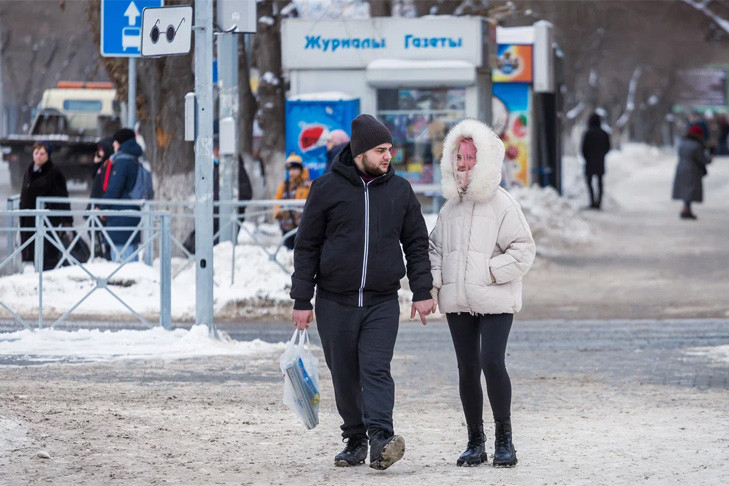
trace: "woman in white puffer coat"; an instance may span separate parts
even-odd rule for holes
[[[535,245],[531,232],[518,203],[509,193],[499,186],[504,155],[504,145],[488,126],[476,120],[464,120],[451,129],[445,140],[441,165],[443,194],[447,201],[441,210],[435,227],[430,236],[430,256],[434,285],[433,294],[447,319],[456,352],[459,372],[459,390],[468,429],[468,447],[457,461],[457,465],[477,465],[487,460],[483,427],[483,396],[480,379],[482,370],[485,375],[488,395],[495,422],[495,441],[494,466],[514,466],[517,462],[512,436],[510,415],[511,397],[511,383],[505,365],[505,352],[514,314],[520,310],[522,303],[522,276],[527,273],[535,257]]]

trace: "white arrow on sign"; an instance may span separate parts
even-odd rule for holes
[[[140,12],[134,2],[132,0],[123,15],[129,17],[129,25],[133,26],[136,25],[136,18],[140,16]]]

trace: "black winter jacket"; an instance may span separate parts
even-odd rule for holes
[[[313,182],[302,216],[295,243],[291,296],[295,300],[294,309],[311,310],[311,299],[317,286],[317,295],[347,305],[361,307],[375,304],[397,297],[401,279],[406,273],[403,250],[407,261],[407,273],[414,301],[429,300],[432,281],[428,251],[428,234],[418,201],[408,181],[396,175],[391,165],[387,173],[365,184],[356,169],[349,144],[334,159],[332,171],[321,176]]]
[[[69,197],[65,178],[50,159],[41,166],[39,171],[33,171],[34,163],[30,164],[24,176],[20,199],[19,209],[36,209],[36,198],[41,197]],[[51,243],[47,242],[44,245],[44,265],[45,269],[53,268],[58,260],[58,251]],[[53,226],[73,226],[73,218],[69,216],[55,216],[48,219]],[[32,242],[22,250],[22,261],[34,261],[34,243]],[[71,210],[69,203],[47,203],[44,208],[55,210]],[[20,217],[20,226],[24,228],[35,228],[35,217]],[[21,234],[21,242],[24,243],[31,237],[32,233],[23,230]]]
[[[584,133],[581,149],[585,162],[585,173],[588,175],[604,175],[605,171],[605,157],[610,150],[610,136],[600,127],[600,116],[592,114],[588,123],[589,129]]]

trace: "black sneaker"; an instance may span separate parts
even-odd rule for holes
[[[366,436],[354,436],[347,439],[347,444],[344,450],[335,456],[334,462],[336,467],[349,467],[363,464],[367,456],[368,440]]]
[[[403,457],[405,449],[405,441],[401,436],[395,435],[388,437],[380,435],[372,439],[371,443],[370,460],[370,467],[374,469],[383,470],[388,468]]]

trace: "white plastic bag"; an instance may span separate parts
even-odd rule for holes
[[[319,422],[318,413],[320,397],[319,395],[318,360],[311,352],[307,329],[300,332],[297,328],[280,359],[280,367],[284,377],[284,392],[283,403],[297,415],[301,418],[307,429],[313,429]]]

